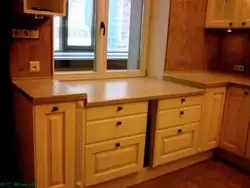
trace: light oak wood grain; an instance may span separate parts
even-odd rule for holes
[[[229,87],[227,94],[225,109],[223,119],[220,141],[220,147],[225,150],[233,153],[242,157],[246,156],[245,155],[245,151],[247,140],[249,125],[249,119],[250,115],[249,111],[250,101],[250,96],[245,94],[245,92],[250,92],[250,90],[245,88],[241,88],[233,86]]]
[[[52,75],[52,61],[53,55],[52,51],[53,47],[52,44],[53,40],[52,33],[52,19],[49,19],[48,21],[41,25],[38,29],[40,33],[40,39],[36,40],[14,39],[13,40],[11,44],[10,55],[10,64],[11,74],[12,78],[36,77],[51,77]],[[40,72],[36,73],[31,73],[29,70],[29,62],[32,61],[40,61]]]
[[[195,154],[197,151],[197,137],[198,139],[197,129],[199,125],[199,123],[196,123],[192,124],[181,126],[174,128],[157,131],[156,130],[155,142],[154,157],[154,161],[153,166],[155,167],[159,165],[168,163]],[[180,133],[177,131],[181,130],[182,132]]]
[[[220,130],[221,132],[222,120],[223,116],[225,99],[226,95],[226,88],[224,87],[220,87],[218,88],[212,88],[206,89],[206,91],[202,108],[202,112],[201,125],[199,131],[199,150],[204,151],[210,150],[215,148],[219,146]]]

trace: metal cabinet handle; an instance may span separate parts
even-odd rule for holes
[[[115,124],[118,126],[122,125],[122,122],[119,121]]]
[[[122,111],[123,109],[122,105],[121,107],[120,105],[117,109],[117,111]]]
[[[54,106],[51,111],[52,112],[58,112],[59,108],[56,106]]]
[[[120,147],[121,144],[120,143],[116,143],[115,145],[116,147]]]
[[[101,22],[100,27],[102,30],[103,28],[103,36],[105,36],[106,31],[106,27],[104,22]]]
[[[178,129],[178,132],[179,134],[182,133],[182,129]]]
[[[181,99],[181,103],[183,103],[187,100],[184,98],[183,98]]]

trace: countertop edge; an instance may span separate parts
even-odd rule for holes
[[[71,102],[76,101],[85,101],[87,98],[87,94],[85,93],[77,94],[61,95],[57,96],[43,97],[39,97],[35,98],[30,95],[30,94],[26,92],[16,84],[13,82],[12,81],[13,89],[15,89],[27,98],[33,105],[37,105],[50,104],[62,102],[63,103]]]
[[[195,95],[203,95],[205,92],[205,90],[200,90],[202,91],[189,92],[185,93],[173,94],[160,95],[158,96],[140,97],[128,98],[124,99],[108,100],[104,101],[90,102],[87,101],[86,103],[86,107],[90,108],[93,107],[97,107],[105,105],[112,105],[124,103],[139,102],[147,101],[151,100],[155,100],[166,99],[180,97],[185,97]]]

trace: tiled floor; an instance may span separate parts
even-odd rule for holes
[[[140,184],[130,187],[131,188],[250,188],[250,175],[228,164],[218,160],[213,159],[188,167],[160,177]]]

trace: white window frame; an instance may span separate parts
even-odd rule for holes
[[[147,60],[149,37],[150,15],[150,8],[151,0],[144,0],[143,20],[142,29],[141,43],[140,50],[140,70],[107,70],[107,39],[108,35],[103,36],[103,32],[101,28],[98,28],[98,32],[96,34],[96,46],[98,47],[95,54],[96,58],[95,62],[96,64],[96,71],[79,71],[55,72],[55,68],[54,57],[52,62],[53,70],[53,78],[60,80],[68,80],[89,79],[93,79],[116,78],[140,77],[146,76]],[[102,21],[106,23],[106,34],[108,31],[108,14],[109,0],[97,0],[97,11],[98,13],[97,18],[97,22],[99,26]],[[54,55],[54,49],[53,52]]]

